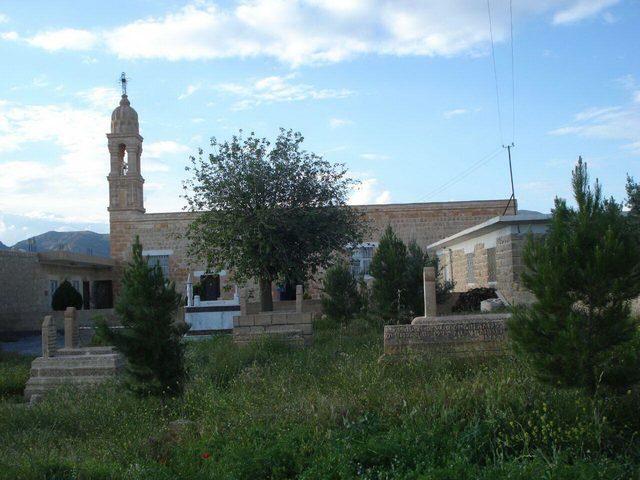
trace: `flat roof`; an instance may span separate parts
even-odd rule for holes
[[[531,212],[512,215],[496,216],[484,222],[461,231],[455,234],[428,245],[427,249],[433,249],[442,248],[454,243],[466,240],[481,233],[483,234],[503,227],[508,225],[527,224],[543,224],[548,222],[551,217],[550,214],[535,213]]]
[[[65,266],[84,267],[104,269],[110,269],[116,265],[114,258],[95,256],[72,252],[64,251],[46,251],[37,253],[39,263]]]

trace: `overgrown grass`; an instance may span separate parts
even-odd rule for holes
[[[31,362],[34,357],[22,355],[10,352],[5,352],[0,350],[0,401],[17,400],[15,399],[21,397],[27,380],[28,381]]]
[[[318,324],[314,347],[298,351],[274,342],[264,342],[238,349],[227,336],[192,343],[188,351],[191,378],[183,398],[166,401],[136,398],[113,383],[84,391],[60,390],[32,409],[0,403],[0,476],[7,478],[127,478],[316,479],[363,478],[367,479],[638,478],[640,467],[639,415],[640,395],[635,390],[613,402],[595,402],[574,391],[552,389],[535,382],[526,367],[511,357],[488,359],[414,359],[404,362],[378,361],[383,349],[380,328],[358,319],[346,328]],[[196,423],[195,432],[173,441],[164,433],[170,420],[188,418]]]

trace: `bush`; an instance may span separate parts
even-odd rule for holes
[[[176,291],[173,283],[166,281],[159,266],[149,266],[142,254],[142,246],[137,238],[132,248],[133,260],[125,269],[122,282],[122,291],[114,308],[125,329],[119,330],[110,330],[104,321],[98,324],[98,334],[124,354],[128,361],[126,369],[129,376],[128,386],[137,393],[159,395],[181,393],[185,377],[184,356],[185,347],[182,337],[189,327],[185,324],[179,325],[175,323],[175,315],[182,302],[181,297]]]
[[[323,296],[322,300],[323,312],[329,317],[339,321],[344,322],[354,317],[362,308],[362,301],[356,280],[351,273],[348,264],[341,262],[327,269],[323,279]]]
[[[83,300],[81,295],[68,280],[64,280],[52,295],[52,301],[51,306],[54,311],[63,311],[70,307],[74,307],[77,309],[81,309],[83,305]]]
[[[541,240],[530,237],[524,249],[523,257],[527,270],[522,274],[523,285],[536,295],[536,303],[516,309],[509,325],[509,331],[517,350],[531,361],[539,378],[553,385],[582,388],[594,396],[602,385],[625,391],[640,378],[640,352],[634,342],[638,336],[636,319],[631,317],[629,301],[640,294],[640,248],[636,232],[622,211],[622,207],[612,199],[603,199],[600,184],[596,181],[594,188],[589,185],[587,167],[580,159],[573,172],[572,182],[577,208],[569,207],[565,200],[556,198],[553,214],[547,234]]]
[[[480,311],[480,305],[482,301],[497,297],[495,289],[491,288],[480,287],[469,290],[460,294],[451,310],[454,312],[465,312]]]

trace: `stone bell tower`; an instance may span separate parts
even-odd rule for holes
[[[107,134],[110,157],[110,172],[107,178],[109,183],[109,205],[108,209],[111,214],[115,212],[135,212],[144,213],[143,196],[143,186],[144,180],[141,175],[140,162],[143,138],[139,133],[139,125],[137,112],[131,107],[126,92],[126,79],[123,74],[122,80],[123,86],[123,93],[119,105],[113,112],[111,118],[111,133]]]

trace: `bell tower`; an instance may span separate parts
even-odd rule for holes
[[[131,107],[126,91],[127,80],[124,73],[121,75],[122,95],[119,105],[113,112],[111,118],[111,133],[107,134],[110,157],[110,172],[107,178],[109,183],[109,212],[126,211],[144,213],[143,194],[143,186],[144,180],[141,174],[140,163],[143,138],[139,133],[139,125],[137,112]]]

